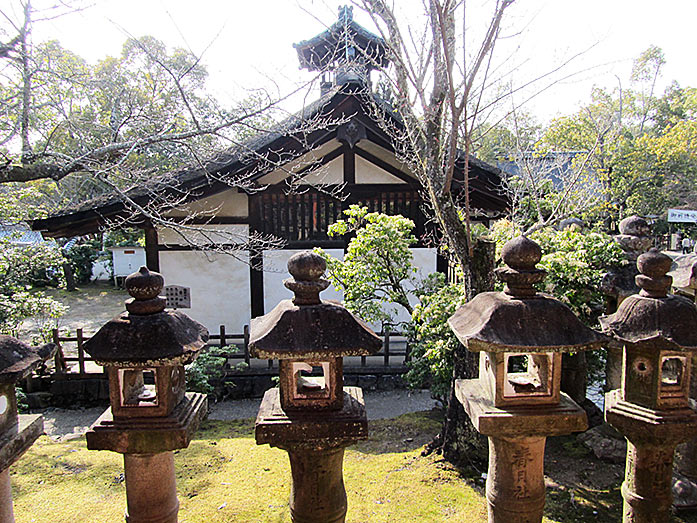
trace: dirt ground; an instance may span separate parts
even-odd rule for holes
[[[105,323],[125,309],[124,302],[129,297],[124,289],[118,289],[108,282],[96,282],[81,286],[76,291],[70,292],[63,289],[44,289],[43,292],[68,307],[66,314],[59,319],[58,326],[63,334],[67,329],[73,334],[78,328],[82,328],[85,335],[92,335]],[[37,327],[30,318],[22,326],[22,338],[30,339],[32,334],[37,333]]]

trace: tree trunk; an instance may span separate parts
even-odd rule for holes
[[[470,352],[460,344],[454,355],[453,376],[449,397],[446,417],[441,432],[431,444],[429,450],[439,450],[445,459],[458,465],[469,465],[479,468],[485,467],[487,460],[487,439],[479,434],[472,424],[462,405],[456,397],[454,385],[456,379],[472,379],[478,376],[479,353]],[[493,270],[495,263],[495,243],[490,241],[480,241],[475,242],[471,264],[472,297],[481,292],[493,290],[494,278]]]
[[[76,291],[76,285],[74,275],[72,268],[68,262],[62,263],[62,266],[66,282],[66,291]]]

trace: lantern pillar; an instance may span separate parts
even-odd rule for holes
[[[326,268],[325,260],[311,251],[294,254],[288,261],[288,269],[293,278],[284,281],[284,285],[294,293],[294,299],[282,301],[267,315],[252,320],[250,332],[250,353],[257,358],[279,359],[279,388],[270,389],[265,394],[257,416],[255,434],[257,444],[268,444],[288,451],[292,478],[290,497],[290,510],[293,523],[344,523],[347,510],[347,500],[342,473],[344,448],[368,436],[366,413],[361,388],[343,386],[343,357],[375,354],[381,347],[381,340],[364,324],[338,303],[321,301],[318,294],[330,284],[322,276]]]
[[[477,430],[489,438],[489,464],[486,488],[489,523],[537,523],[542,521],[545,499],[544,470],[544,450],[547,437],[581,431],[587,428],[586,412],[560,390],[562,352],[576,352],[600,347],[604,338],[583,325],[564,304],[550,297],[538,294],[532,285],[542,281],[547,273],[535,267],[541,258],[541,248],[534,242],[522,236],[508,242],[503,248],[502,257],[507,266],[496,270],[497,276],[506,283],[505,291],[481,293],[458,309],[448,322],[457,337],[469,351],[480,352],[479,379],[456,380],[455,393]]]
[[[158,521],[176,523],[179,505],[177,497],[174,467],[174,458],[172,450],[155,454],[124,454],[124,473],[126,486],[127,506],[127,513],[126,520],[131,523]]]

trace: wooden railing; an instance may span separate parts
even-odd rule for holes
[[[53,329],[52,334],[53,341],[59,348],[55,357],[55,372],[59,374],[84,375],[102,373],[101,366],[99,371],[88,368],[87,363],[95,360],[84,352],[84,343],[91,338],[85,335],[82,328],[75,330],[75,335],[61,335],[58,329]],[[251,364],[252,360],[261,361],[251,357],[249,351],[249,327],[245,325],[242,333],[227,333],[224,325],[220,325],[218,333],[210,334],[206,349],[213,351],[234,345],[239,349],[235,353],[225,353],[226,358],[232,361],[233,367],[238,361],[246,364],[245,369],[234,371],[243,374],[254,374],[254,368]],[[388,330],[377,334],[383,338],[383,349],[377,354],[370,358],[381,358],[379,366],[396,370],[404,368],[410,357],[409,345],[403,340],[403,335],[399,333],[392,333]],[[374,364],[368,365],[368,357],[361,356],[359,365],[352,364],[351,360],[345,361],[344,366],[348,370],[368,367],[375,368]],[[274,360],[267,360],[266,369],[274,369]],[[65,344],[74,344],[74,350],[68,352]],[[399,339],[400,348],[394,348],[395,337]],[[71,363],[77,363],[76,368]],[[397,358],[396,362],[390,358]]]

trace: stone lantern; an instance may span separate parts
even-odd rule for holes
[[[207,411],[206,395],[186,392],[184,365],[194,360],[208,339],[208,330],[179,311],[165,311],[166,299],[160,295],[164,282],[161,275],[141,266],[139,271],[128,276],[125,281],[126,289],[132,297],[125,302],[127,311],[108,322],[83,347],[99,364],[104,366],[109,378],[110,407],[95,423],[86,434],[87,446],[89,450],[110,450],[124,454],[124,462],[127,502],[126,520],[130,523],[151,522],[176,523],[179,504],[177,499],[174,469],[173,450],[187,447],[194,432]]]
[[[544,279],[546,272],[535,267],[542,257],[539,245],[522,235],[506,243],[501,254],[507,267],[496,269],[496,275],[507,284],[504,291],[481,293],[459,308],[449,320],[449,325],[463,345],[470,351],[480,352],[480,370],[478,380],[456,380],[456,395],[470,417],[476,429],[489,438],[489,463],[486,491],[490,523],[529,523],[542,521],[545,496],[543,462],[546,437],[582,431],[587,428],[586,413],[561,390],[561,354],[599,348],[604,340],[601,336],[581,323],[567,306],[552,297],[537,293],[533,286]]]
[[[614,313],[623,300],[640,291],[635,282],[635,278],[637,274],[636,261],[639,256],[650,249],[654,241],[649,223],[643,218],[639,216],[629,216],[620,221],[618,226],[620,234],[613,236],[614,240],[624,252],[627,263],[612,269],[604,275],[599,288],[605,296],[606,302],[606,314]],[[620,387],[622,360],[622,348],[610,346],[607,350],[606,357],[606,392]]]
[[[21,380],[26,377],[43,362],[54,355],[56,347],[53,343],[34,348],[10,336],[0,335],[0,521],[7,523],[14,523],[9,467],[20,458],[43,432],[43,419],[41,415],[18,414],[15,386]]]
[[[638,274],[635,281],[641,289],[639,293],[625,299],[613,315],[601,318],[602,329],[623,345],[623,363],[621,387],[606,394],[605,415],[607,421],[628,439],[626,474],[622,489],[624,501],[623,517],[625,522],[661,523],[670,521],[671,483],[674,450],[677,444],[697,435],[697,415],[688,405],[692,355],[697,349],[697,310],[692,302],[686,298],[667,294],[673,280],[667,273],[671,267],[671,259],[654,248],[637,259]]]
[[[318,294],[330,285],[322,276],[326,268],[324,259],[311,251],[294,254],[288,261],[288,269],[293,278],[284,281],[284,285],[296,294],[293,299],[280,302],[270,313],[251,321],[249,352],[256,358],[279,359],[280,386],[266,392],[258,413],[255,430],[256,442],[281,448],[288,451],[293,482],[290,501],[291,518],[296,523],[339,523],[344,521],[347,507],[342,471],[344,448],[358,440],[367,438],[367,421],[361,388],[343,386],[343,357],[371,355],[379,351],[382,344],[374,332],[337,302],[322,301]]]

